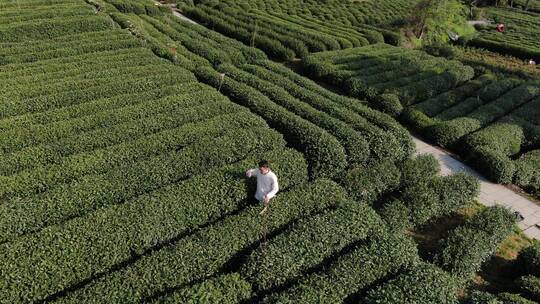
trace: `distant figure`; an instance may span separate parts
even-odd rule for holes
[[[498,25],[497,23],[496,29],[498,32],[503,33],[505,30],[505,25],[501,23],[499,23]]]
[[[258,201],[264,203],[264,207],[260,214],[264,214],[267,210],[270,200],[276,195],[279,190],[278,180],[276,175],[270,169],[268,161],[264,160],[260,160],[258,168],[251,169],[246,171],[246,177],[250,178],[253,177],[257,177],[257,188],[256,192],[255,197]]]
[[[536,62],[532,59],[529,60],[529,65],[531,65],[535,66],[536,64]]]

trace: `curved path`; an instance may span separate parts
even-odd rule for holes
[[[501,205],[511,208],[514,211],[520,212],[525,219],[517,224],[529,238],[540,239],[540,205],[502,185],[496,184],[491,182],[477,172],[448,153],[440,149],[429,144],[418,138],[413,136],[416,147],[416,154],[430,154],[435,156],[438,160],[441,166],[441,175],[447,175],[458,172],[466,172],[478,178],[481,184],[481,191],[479,197],[479,201],[486,206]]]

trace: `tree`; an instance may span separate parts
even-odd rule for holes
[[[411,31],[421,45],[444,42],[449,42],[449,33],[455,33],[460,36],[472,34],[474,32],[474,28],[466,23],[466,10],[464,5],[457,0],[421,0],[414,8],[409,24]]]

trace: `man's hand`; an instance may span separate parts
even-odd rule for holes
[[[271,199],[267,196],[265,196],[263,200],[265,205],[269,205],[268,204],[270,200]]]
[[[252,174],[251,174],[250,170],[247,170],[245,173],[246,177],[249,178],[250,178]]]

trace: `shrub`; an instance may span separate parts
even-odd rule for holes
[[[540,301],[540,278],[530,275],[526,276],[522,276],[518,281],[518,284],[520,288],[522,294],[527,298],[534,301]]]
[[[251,295],[251,285],[246,281],[241,278],[239,274],[233,273],[234,274],[223,275],[216,278],[210,279],[198,284],[175,291],[172,294],[162,297],[155,302],[159,303],[186,303],[190,304],[201,303],[211,303],[232,304],[241,302],[243,300],[247,300]]]
[[[464,116],[473,111],[477,108],[483,105],[484,102],[478,97],[472,96],[474,97],[469,97],[464,100],[459,102],[459,104],[453,106],[441,112],[434,117],[435,120],[446,121]]]
[[[4,259],[0,266],[1,271],[8,271],[14,276],[4,277],[5,282],[10,282],[10,287],[6,289],[6,294],[12,290],[19,289],[19,296],[36,300],[61,291],[65,287],[90,278],[97,273],[105,273],[113,267],[130,259],[134,253],[141,254],[153,247],[219,218],[247,204],[254,192],[254,185],[248,180],[240,178],[245,170],[257,162],[260,157],[272,161],[273,170],[279,175],[280,187],[285,190],[307,181],[307,166],[300,153],[287,149],[277,149],[272,151],[250,156],[246,159],[234,164],[219,166],[175,184],[149,192],[118,205],[105,208],[91,214],[49,228],[3,245]],[[36,269],[30,266],[44,260],[48,261],[47,267]],[[25,246],[29,241],[38,249],[28,252]],[[77,258],[84,251],[84,262]],[[35,287],[31,289],[24,288],[25,283]],[[66,243],[70,243],[70,250],[65,250]],[[124,227],[120,232],[114,227]]]
[[[339,257],[336,261],[329,265],[327,270],[305,276],[292,287],[281,292],[272,294],[265,299],[264,303],[340,303],[348,296],[382,279],[397,273],[402,270],[409,268],[417,263],[419,259],[415,243],[409,238],[399,234],[380,233],[371,236],[365,244],[359,244],[348,253]]]
[[[268,70],[295,83],[294,85],[288,82],[280,82],[286,89],[298,98],[313,105],[330,114],[334,115],[349,124],[364,136],[365,136],[369,144],[370,152],[369,160],[372,162],[378,162],[385,159],[401,161],[409,157],[413,149],[412,142],[409,132],[398,123],[387,115],[371,109],[358,100],[342,96],[325,89],[307,78],[299,75],[291,70],[280,65],[267,60],[263,61],[258,61],[257,64],[262,66]],[[276,78],[268,78],[267,80],[277,82]]]
[[[155,68],[140,69],[137,73],[133,73],[128,80],[124,75],[111,78],[103,78],[92,80],[79,81],[75,83],[65,82],[60,83],[53,86],[48,84],[46,87],[34,87],[35,90],[27,90],[24,95],[23,93],[9,95],[5,93],[5,100],[10,100],[10,103],[0,103],[0,117],[4,118],[31,113],[35,113],[83,103],[101,98],[105,98],[115,96],[124,93],[130,93],[143,92],[157,87],[181,83],[192,82],[195,77],[183,69],[172,66],[159,66]],[[65,89],[70,86],[72,90]],[[140,80],[144,78],[144,82]]]
[[[381,93],[378,89],[365,83],[365,82],[360,79],[354,78],[345,79],[344,88],[349,95],[360,98],[365,98],[369,100],[374,99],[377,95]],[[396,99],[392,97],[389,97],[389,101],[384,100],[381,102],[388,103],[396,108],[395,103]],[[392,110],[394,109],[389,109]]]
[[[500,301],[501,300],[503,304],[533,304],[538,303],[525,298],[518,294],[505,293],[501,293],[497,295]]]
[[[389,230],[395,232],[400,233],[404,231],[405,229],[409,229],[413,227],[413,223],[411,222],[411,218],[410,211],[406,204],[399,200],[395,200],[385,204],[381,212],[381,216],[386,223]]]
[[[119,31],[117,36],[115,31],[106,31],[111,34],[104,37],[94,37],[88,33],[73,35],[69,35],[75,40],[67,43],[54,41],[50,43],[43,42],[37,47],[22,46],[10,48],[9,53],[4,52],[5,55],[0,56],[0,60],[4,65],[4,70],[13,72],[18,67],[20,73],[24,65],[16,65],[20,63],[40,62],[34,64],[44,66],[42,60],[62,58],[67,63],[71,60],[72,64],[74,59],[67,59],[73,57],[82,61],[81,55],[91,55],[96,59],[96,52],[102,56],[107,55],[100,52],[112,51],[119,52],[127,50],[134,51],[134,48],[145,46],[145,44],[124,31]],[[97,57],[98,58],[103,59],[103,57]]]
[[[152,104],[162,111],[169,111],[167,116],[162,113],[153,113],[150,107],[146,104],[137,108],[144,112],[115,110],[124,114],[131,112],[135,118],[138,114],[151,116],[130,122],[126,117],[127,122],[104,129],[97,129],[73,136],[70,131],[59,135],[69,135],[55,140],[50,138],[49,143],[21,151],[11,155],[22,158],[30,152],[39,151],[49,156],[41,162],[37,161],[27,164],[28,169],[17,172],[13,175],[0,177],[3,182],[0,191],[0,195],[10,195],[27,196],[40,192],[52,190],[56,185],[81,178],[85,175],[101,173],[118,166],[132,164],[141,159],[168,152],[173,149],[181,149],[208,137],[218,137],[231,130],[245,128],[232,120],[233,112],[237,122],[244,122],[245,126],[262,127],[266,125],[263,121],[253,118],[253,114],[229,107],[216,107],[215,105],[223,102],[222,97],[202,91],[195,95],[188,94],[184,97],[176,96],[159,101],[154,99]],[[197,102],[190,105],[192,101],[202,100],[214,103],[213,107],[200,107]],[[186,117],[186,113],[193,114],[202,109],[207,109],[206,115]],[[174,107],[185,106],[180,113]],[[52,133],[52,127],[41,131]],[[105,123],[95,118],[95,124]],[[224,114],[217,119],[211,114],[219,116],[220,112]],[[79,124],[78,133],[83,128]],[[125,131],[131,126],[130,132]],[[165,116],[171,120],[164,120]]]
[[[479,147],[487,147],[504,155],[511,156],[519,153],[522,145],[525,139],[523,128],[519,125],[508,123],[494,123],[485,128],[466,137],[464,140],[466,146],[465,151],[469,151]]]
[[[225,62],[236,64],[241,64],[257,60],[265,59],[266,55],[261,51],[255,48],[247,46],[238,41],[226,37],[218,33],[205,28],[199,25],[194,25],[184,22],[178,22],[170,17],[156,18],[152,18],[145,16],[141,16],[141,18],[174,40],[178,41],[190,51],[199,55],[205,58],[215,65]]]
[[[401,274],[395,278],[369,291],[364,300],[365,304],[386,303],[405,303],[428,304],[436,303],[445,304],[453,304],[457,303],[457,287],[456,283],[451,276],[434,265],[422,263],[408,272]]]
[[[477,147],[470,151],[470,155],[467,160],[472,163],[488,176],[492,180],[498,183],[504,183],[506,184],[511,183],[516,170],[515,162],[511,160],[508,156],[504,154],[487,147],[481,146],[483,147]]]
[[[341,144],[345,149],[349,165],[366,163],[369,153],[368,144],[364,138],[350,126],[340,120],[333,117],[324,111],[320,111],[301,101],[293,97],[284,89],[280,86],[265,80],[259,78],[252,74],[243,71],[231,65],[220,65],[219,70],[226,73],[228,77],[232,78],[239,82],[246,84],[265,95],[276,104],[324,129],[334,136]]]
[[[444,111],[456,107],[464,100],[470,97],[476,97],[478,90],[494,81],[495,76],[488,74],[484,74],[473,80],[467,82],[453,89],[426,100],[412,106],[409,109],[421,111],[422,112],[429,117],[434,117]]]
[[[512,89],[522,83],[522,81],[518,79],[514,78],[509,78],[497,81],[496,81],[483,87],[477,92],[477,96],[481,99],[486,103],[492,101],[496,99],[508,91]]]
[[[152,1],[136,1],[138,2],[127,0],[105,0],[111,4],[121,12],[126,13],[145,14],[153,16],[162,15],[166,8],[161,9],[155,5]]]
[[[231,19],[227,20],[223,20],[220,16],[212,16],[198,7],[187,7],[183,10],[188,16],[198,21],[207,23],[211,28],[223,34],[241,41],[248,45],[253,45],[262,50],[270,57],[288,61],[293,59],[296,55],[294,51],[286,47],[276,38],[264,35],[255,35],[254,37],[252,30],[235,25],[236,22],[231,23]]]
[[[424,224],[437,217],[448,215],[453,212],[470,204],[479,192],[479,183],[477,179],[472,176],[463,173],[459,173],[454,175],[443,177],[436,177],[426,183],[419,183],[405,189],[401,199],[409,208],[412,222],[416,227]]]
[[[374,108],[388,114],[393,117],[398,117],[401,113],[403,111],[403,107],[400,101],[398,96],[394,94],[381,94],[375,98],[373,102],[370,102],[370,104]]]
[[[122,302],[140,302],[149,297],[166,289],[205,279],[218,273],[235,255],[252,246],[257,246],[260,239],[261,220],[259,214],[262,206],[256,205],[244,209],[194,233],[163,249],[144,256],[128,266],[117,271],[111,272],[79,289],[69,293],[61,302],[68,303],[79,303],[97,299],[122,299]],[[285,192],[273,199],[271,207],[271,215],[268,219],[267,226],[269,235],[275,234],[284,228],[287,224],[304,217],[309,217],[332,206],[339,205],[346,200],[346,192],[336,184],[328,180],[317,180],[312,183]]]
[[[197,71],[197,77],[202,81],[221,88],[232,100],[241,104],[247,107],[257,114],[264,118],[271,127],[275,128],[285,134],[287,142],[305,153],[308,162],[310,166],[310,174],[313,178],[321,176],[331,177],[335,177],[342,173],[346,166],[346,158],[344,149],[335,138],[315,125],[305,120],[277,105],[259,92],[248,86],[226,76],[222,86],[220,85],[219,74],[211,68],[202,68]]]
[[[467,301],[467,304],[506,304],[500,300],[496,295],[486,292],[474,291],[472,294],[471,298]]]
[[[428,136],[434,140],[437,144],[443,147],[455,147],[458,143],[461,138],[466,135],[480,128],[482,124],[477,120],[472,118],[466,117],[462,117],[456,119],[436,124],[430,127],[426,131]]]
[[[424,183],[428,181],[440,173],[440,165],[437,159],[433,155],[429,154],[422,154],[412,158],[405,161],[402,166],[401,183],[403,186],[410,187],[416,184],[420,183]]]
[[[440,199],[435,189],[432,181],[431,183],[424,183],[415,185],[406,189],[402,197],[402,201],[406,204],[410,211],[411,216],[411,220],[414,226],[419,226],[425,224],[434,217],[435,217],[439,208]]]
[[[438,42],[440,43],[436,43],[424,46],[423,49],[425,51],[429,54],[438,57],[444,57],[449,59],[453,59],[456,55],[454,50],[452,46],[450,44],[442,43]]]
[[[516,184],[520,185],[530,191],[539,198],[540,196],[540,150],[533,150],[522,155],[515,163],[516,167],[515,180]]]
[[[71,17],[46,19],[29,22],[15,23],[5,26],[0,27],[0,43],[9,42],[22,42],[30,40],[44,40],[66,35],[92,31],[101,31],[113,29],[114,25],[113,21],[105,15],[98,15],[96,16],[87,16],[83,18],[77,16]]]
[[[540,276],[540,242],[536,241],[533,241],[532,245],[529,246],[521,250],[519,253],[515,263],[518,273],[524,275],[529,275]]]
[[[357,167],[349,170],[343,179],[342,183],[344,187],[352,196],[355,200],[370,203],[374,202],[381,194],[395,190],[399,186],[400,180],[400,173],[398,168],[390,161],[386,161],[381,163],[366,167]]]
[[[436,121],[425,114],[418,110],[413,107],[410,107],[403,110],[400,116],[400,120],[411,126],[416,130],[421,131],[421,132],[437,123]]]
[[[531,82],[522,85],[512,90],[498,98],[494,101],[486,105],[480,107],[466,116],[458,118],[438,124],[429,129],[429,135],[440,145],[446,147],[451,147],[456,145],[461,138],[467,134],[477,130],[501,117],[532,99],[540,93],[540,84],[536,82]]]
[[[237,112],[240,108],[231,104],[225,105],[222,96],[199,85],[184,85],[151,90],[147,92],[121,95],[111,98],[100,99],[80,105],[65,108],[50,112],[24,115],[8,120],[0,127],[10,129],[4,133],[10,140],[4,141],[5,137],[0,137],[1,146],[12,153],[6,153],[0,165],[1,175],[11,175],[33,168],[61,162],[63,157],[113,146],[129,140],[136,140],[154,133],[177,127],[183,124],[210,118],[216,115]],[[180,112],[173,110],[174,105],[190,105]],[[163,119],[163,117],[175,117],[173,121]],[[188,92],[197,88],[199,92],[193,94]],[[209,113],[201,114],[200,110],[205,110]],[[210,105],[215,102],[220,106]],[[170,111],[169,115],[162,113]]]
[[[379,32],[374,30],[366,29],[358,29],[358,31],[362,33],[364,36],[369,42],[369,44],[384,43],[385,41],[384,36]]]
[[[436,255],[435,259],[440,266],[454,275],[460,280],[465,282],[472,278],[475,273],[479,271],[483,263],[487,261],[496,250],[501,242],[505,239],[512,233],[515,222],[515,217],[513,213],[502,207],[489,207],[481,211],[466,223],[453,230],[446,238],[440,241],[440,249]],[[462,249],[467,247],[467,251]]]
[[[266,290],[277,287],[290,281],[301,277],[304,271],[314,267],[334,253],[338,252],[349,244],[366,238],[380,229],[383,224],[376,212],[366,204],[348,200],[338,205],[336,210],[331,211],[301,221],[288,230],[272,239],[267,245],[252,252],[247,261],[241,268],[240,272],[247,280],[251,282],[256,290]]]
[[[276,132],[269,132],[267,128],[255,128],[250,130],[239,130],[233,131],[216,138],[207,138],[176,151],[175,150],[130,164],[116,167],[102,174],[91,174],[82,179],[63,184],[44,194],[15,199],[9,204],[0,205],[0,210],[5,216],[0,223],[2,229],[0,235],[3,241],[25,233],[34,232],[46,226],[60,223],[74,217],[81,216],[97,209],[113,205],[171,183],[186,179],[195,174],[226,162],[231,163],[242,160],[250,154],[281,147],[284,142],[280,134]],[[11,218],[19,218],[19,221],[10,221]]]

